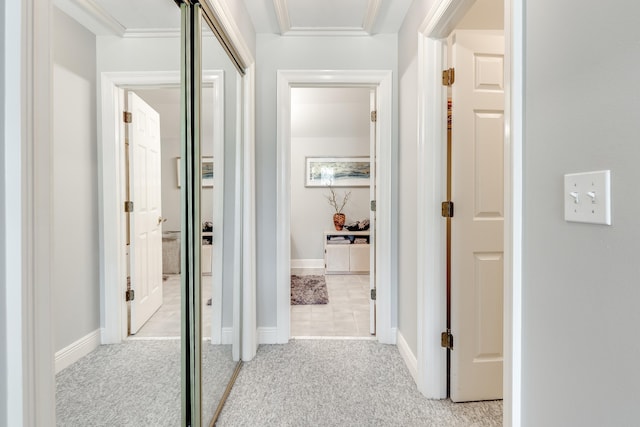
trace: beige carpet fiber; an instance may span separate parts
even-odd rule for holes
[[[497,401],[456,404],[448,400],[428,400],[419,392],[396,347],[363,340],[292,340],[286,345],[261,345],[253,361],[245,362],[216,426],[451,426],[459,427],[502,426],[502,401]]]

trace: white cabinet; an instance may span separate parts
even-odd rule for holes
[[[350,232],[348,231],[337,231],[333,232],[324,232],[325,261],[325,274],[354,274],[361,273],[365,274],[369,272],[370,251],[369,236],[369,231]]]

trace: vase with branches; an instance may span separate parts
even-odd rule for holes
[[[352,192],[345,192],[342,198],[342,202],[338,202],[338,198],[335,191],[332,187],[329,187],[330,195],[325,195],[325,197],[328,201],[330,205],[334,208],[335,212],[333,216],[334,225],[335,229],[339,231],[343,229],[346,219],[346,215],[342,212],[347,203]]]

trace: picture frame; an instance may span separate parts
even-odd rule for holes
[[[370,172],[370,157],[305,157],[305,187],[369,187],[371,175]]]
[[[202,188],[212,188],[214,181],[214,168],[213,157],[202,157],[201,160],[202,182]],[[176,158],[177,186],[179,189],[181,186],[180,175],[180,171],[181,157]]]

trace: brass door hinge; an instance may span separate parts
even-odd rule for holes
[[[451,86],[455,81],[455,73],[454,68],[449,68],[451,69],[443,70],[442,75],[442,84],[445,86]]]
[[[442,217],[448,218],[452,218],[454,215],[454,203],[451,201],[443,201],[442,204],[441,209],[441,213]]]
[[[134,210],[134,205],[133,201],[125,201],[124,204],[124,212],[129,213],[133,212]]]
[[[133,301],[135,297],[135,291],[131,289],[125,292],[125,299],[128,303],[128,301]]]
[[[132,113],[130,112],[124,111],[123,114],[123,119],[124,123],[132,123]]]
[[[453,350],[453,335],[452,335],[450,330],[441,333],[441,347]]]
[[[371,300],[376,300],[377,298],[377,296],[376,289],[371,289]]]
[[[371,122],[377,122],[377,111],[371,111]]]

